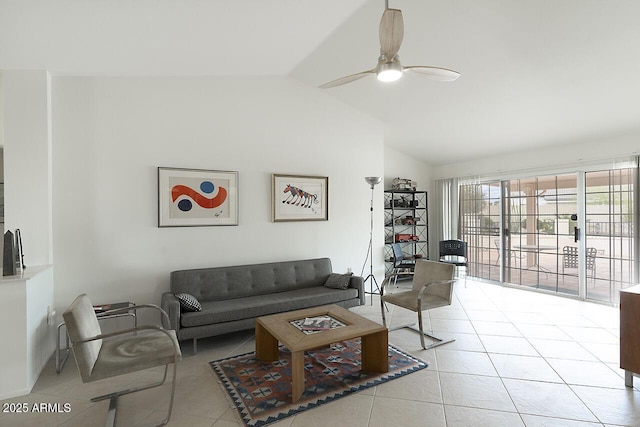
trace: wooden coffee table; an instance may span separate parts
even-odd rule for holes
[[[363,371],[388,373],[388,329],[381,325],[349,311],[337,305],[329,305],[271,315],[257,318],[255,327],[256,343],[256,358],[263,361],[277,361],[279,358],[278,341],[290,350],[292,359],[292,402],[298,401],[304,392],[304,351],[325,347],[331,344],[359,337],[361,338],[361,366]],[[336,319],[346,325],[338,328],[306,334],[290,322],[309,317],[327,315]]]

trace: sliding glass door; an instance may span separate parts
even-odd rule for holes
[[[500,254],[499,248],[501,215],[501,196],[500,181],[484,183],[464,185],[460,187],[460,224],[461,239],[467,242],[468,262],[468,275],[493,280],[501,280],[501,273],[499,260]]]
[[[618,291],[635,283],[635,197],[637,178],[637,168],[632,168],[553,175],[546,175],[461,185],[460,190],[460,237],[468,243],[469,259],[469,275],[471,276],[606,302],[617,302]]]
[[[577,223],[578,202],[576,174],[568,174],[516,179],[503,182],[504,212],[505,226],[504,231],[504,251],[509,254],[509,259],[504,258],[504,282],[573,295],[579,295],[578,275],[567,274],[564,262],[566,252],[571,251],[578,258],[579,249],[574,233]]]
[[[590,172],[585,173],[586,201],[586,210],[585,244],[587,248],[587,264],[586,297],[594,300],[618,303],[619,290],[635,284],[635,273],[634,264],[635,254],[634,227],[637,168],[622,169]]]

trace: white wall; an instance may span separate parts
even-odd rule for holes
[[[434,204],[431,174],[432,170],[431,166],[391,147],[385,145],[385,158],[384,162],[385,168],[384,186],[385,190],[391,189],[394,178],[398,177],[403,178],[410,179],[417,182],[417,189],[423,191],[427,191],[429,230],[428,228],[430,257],[433,258],[433,240],[432,225]]]
[[[397,177],[411,179],[417,182],[417,189],[423,191],[429,191],[431,187],[431,171],[432,167],[421,161],[409,155],[388,146],[384,146],[384,187],[386,191],[392,188],[393,179]]]
[[[49,75],[43,71],[4,71],[3,76],[4,144],[5,220],[5,229],[15,232],[18,227],[21,231],[26,265],[51,265],[52,258],[51,157]]]
[[[53,276],[51,267],[30,267],[22,275],[0,276],[0,335],[11,347],[0,354],[0,400],[27,394],[31,391],[43,369],[53,353],[55,346],[53,325],[47,325],[47,314],[53,300]]]
[[[471,161],[438,166],[433,168],[433,178],[468,177],[487,175],[499,175],[511,172],[521,173],[528,170],[545,169],[575,169],[577,165],[605,161],[619,157],[640,154],[640,129],[608,136],[595,136],[589,140],[546,147],[540,147],[533,150],[475,159]]]
[[[359,274],[365,257],[369,238],[369,189],[362,177],[383,174],[384,154],[381,124],[317,91],[283,78],[90,78],[58,77],[53,79],[54,252],[55,256],[56,306],[59,312],[78,294],[85,291],[96,302],[132,300],[139,303],[159,303],[161,293],[167,290],[170,270],[232,265],[327,256],[332,259],[334,271],[346,271],[349,267]],[[157,166],[239,171],[239,226],[174,228],[157,228]],[[271,223],[271,173],[329,176],[329,221]],[[374,233],[376,276],[383,277],[383,234],[380,226]],[[382,186],[376,198],[376,224],[382,221]]]
[[[3,277],[0,287],[3,293],[0,303],[0,311],[7,320],[0,321],[3,326],[2,336],[7,342],[11,342],[15,351],[8,352],[8,362],[0,364],[2,368],[0,375],[3,379],[0,394],[6,397],[28,393],[54,350],[54,327],[47,324],[48,308],[53,306],[53,275],[50,267],[40,268],[35,266],[50,264],[52,259],[51,157],[50,110],[50,82],[48,74],[43,71],[7,71],[3,73],[0,95],[2,129],[4,147],[5,217],[6,229],[14,231],[20,227],[24,249],[24,260],[27,267],[22,276]]]

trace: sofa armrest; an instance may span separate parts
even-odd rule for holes
[[[178,300],[172,292],[166,292],[162,294],[161,304],[161,308],[168,314],[170,324],[169,329],[175,330],[176,334],[180,328],[180,305]]]
[[[360,276],[353,275],[350,279],[349,287],[357,289],[360,301],[360,305],[365,305],[366,301],[365,302],[364,282],[364,278]]]

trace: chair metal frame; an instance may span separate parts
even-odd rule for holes
[[[75,339],[70,336],[71,346],[75,356],[75,345],[88,343],[93,341],[116,337],[129,334],[136,334],[141,331],[155,330],[164,333],[168,338],[176,343],[174,350],[173,361],[165,364],[164,374],[161,380],[150,384],[118,391],[90,398],[91,402],[95,402],[110,399],[110,401],[106,423],[107,427],[114,426],[117,409],[117,401],[120,396],[161,386],[166,382],[169,364],[174,363],[171,393],[167,415],[157,426],[161,426],[166,425],[169,421],[171,416],[175,393],[177,370],[177,362],[181,360],[181,354],[175,335],[162,327],[155,325],[138,325],[134,327],[109,333],[103,333],[90,337],[82,339]],[[147,308],[159,310],[162,324],[170,325],[169,317],[165,311],[157,305],[151,304],[142,304],[124,308],[105,311],[101,316],[114,315],[135,312],[140,309]],[[78,365],[84,383],[105,378],[90,379],[91,373],[89,373],[87,379]],[[74,333],[69,330],[69,326],[67,321],[67,330],[70,335]],[[148,369],[158,364],[145,368],[140,368],[139,370]],[[122,374],[116,374],[111,376],[117,376]],[[135,335],[132,339],[136,339]]]
[[[418,327],[413,323],[400,325],[393,328],[389,328],[389,332],[405,328],[410,329],[419,333],[421,347],[426,350],[430,349],[455,341],[455,338],[451,339],[446,339],[437,337],[424,331],[423,324],[422,311],[435,308],[436,307],[423,308],[421,303],[426,292],[437,285],[446,284],[450,283],[452,285],[450,295],[447,303],[444,303],[440,306],[447,306],[452,304],[453,285],[456,281],[454,274],[454,266],[449,264],[452,269],[451,273],[452,279],[446,280],[438,280],[429,282],[423,285],[420,289],[417,296],[417,309],[411,311],[416,311],[418,319]],[[386,276],[381,286],[381,292],[380,297],[383,326],[387,327],[387,323],[385,313],[385,303],[388,302],[392,304],[394,303],[384,299],[384,286],[392,282],[392,278],[397,274],[391,274]],[[434,343],[427,346],[425,344],[424,335],[435,341]],[[436,262],[424,260],[418,262]],[[415,277],[415,272],[410,273],[416,278]]]

